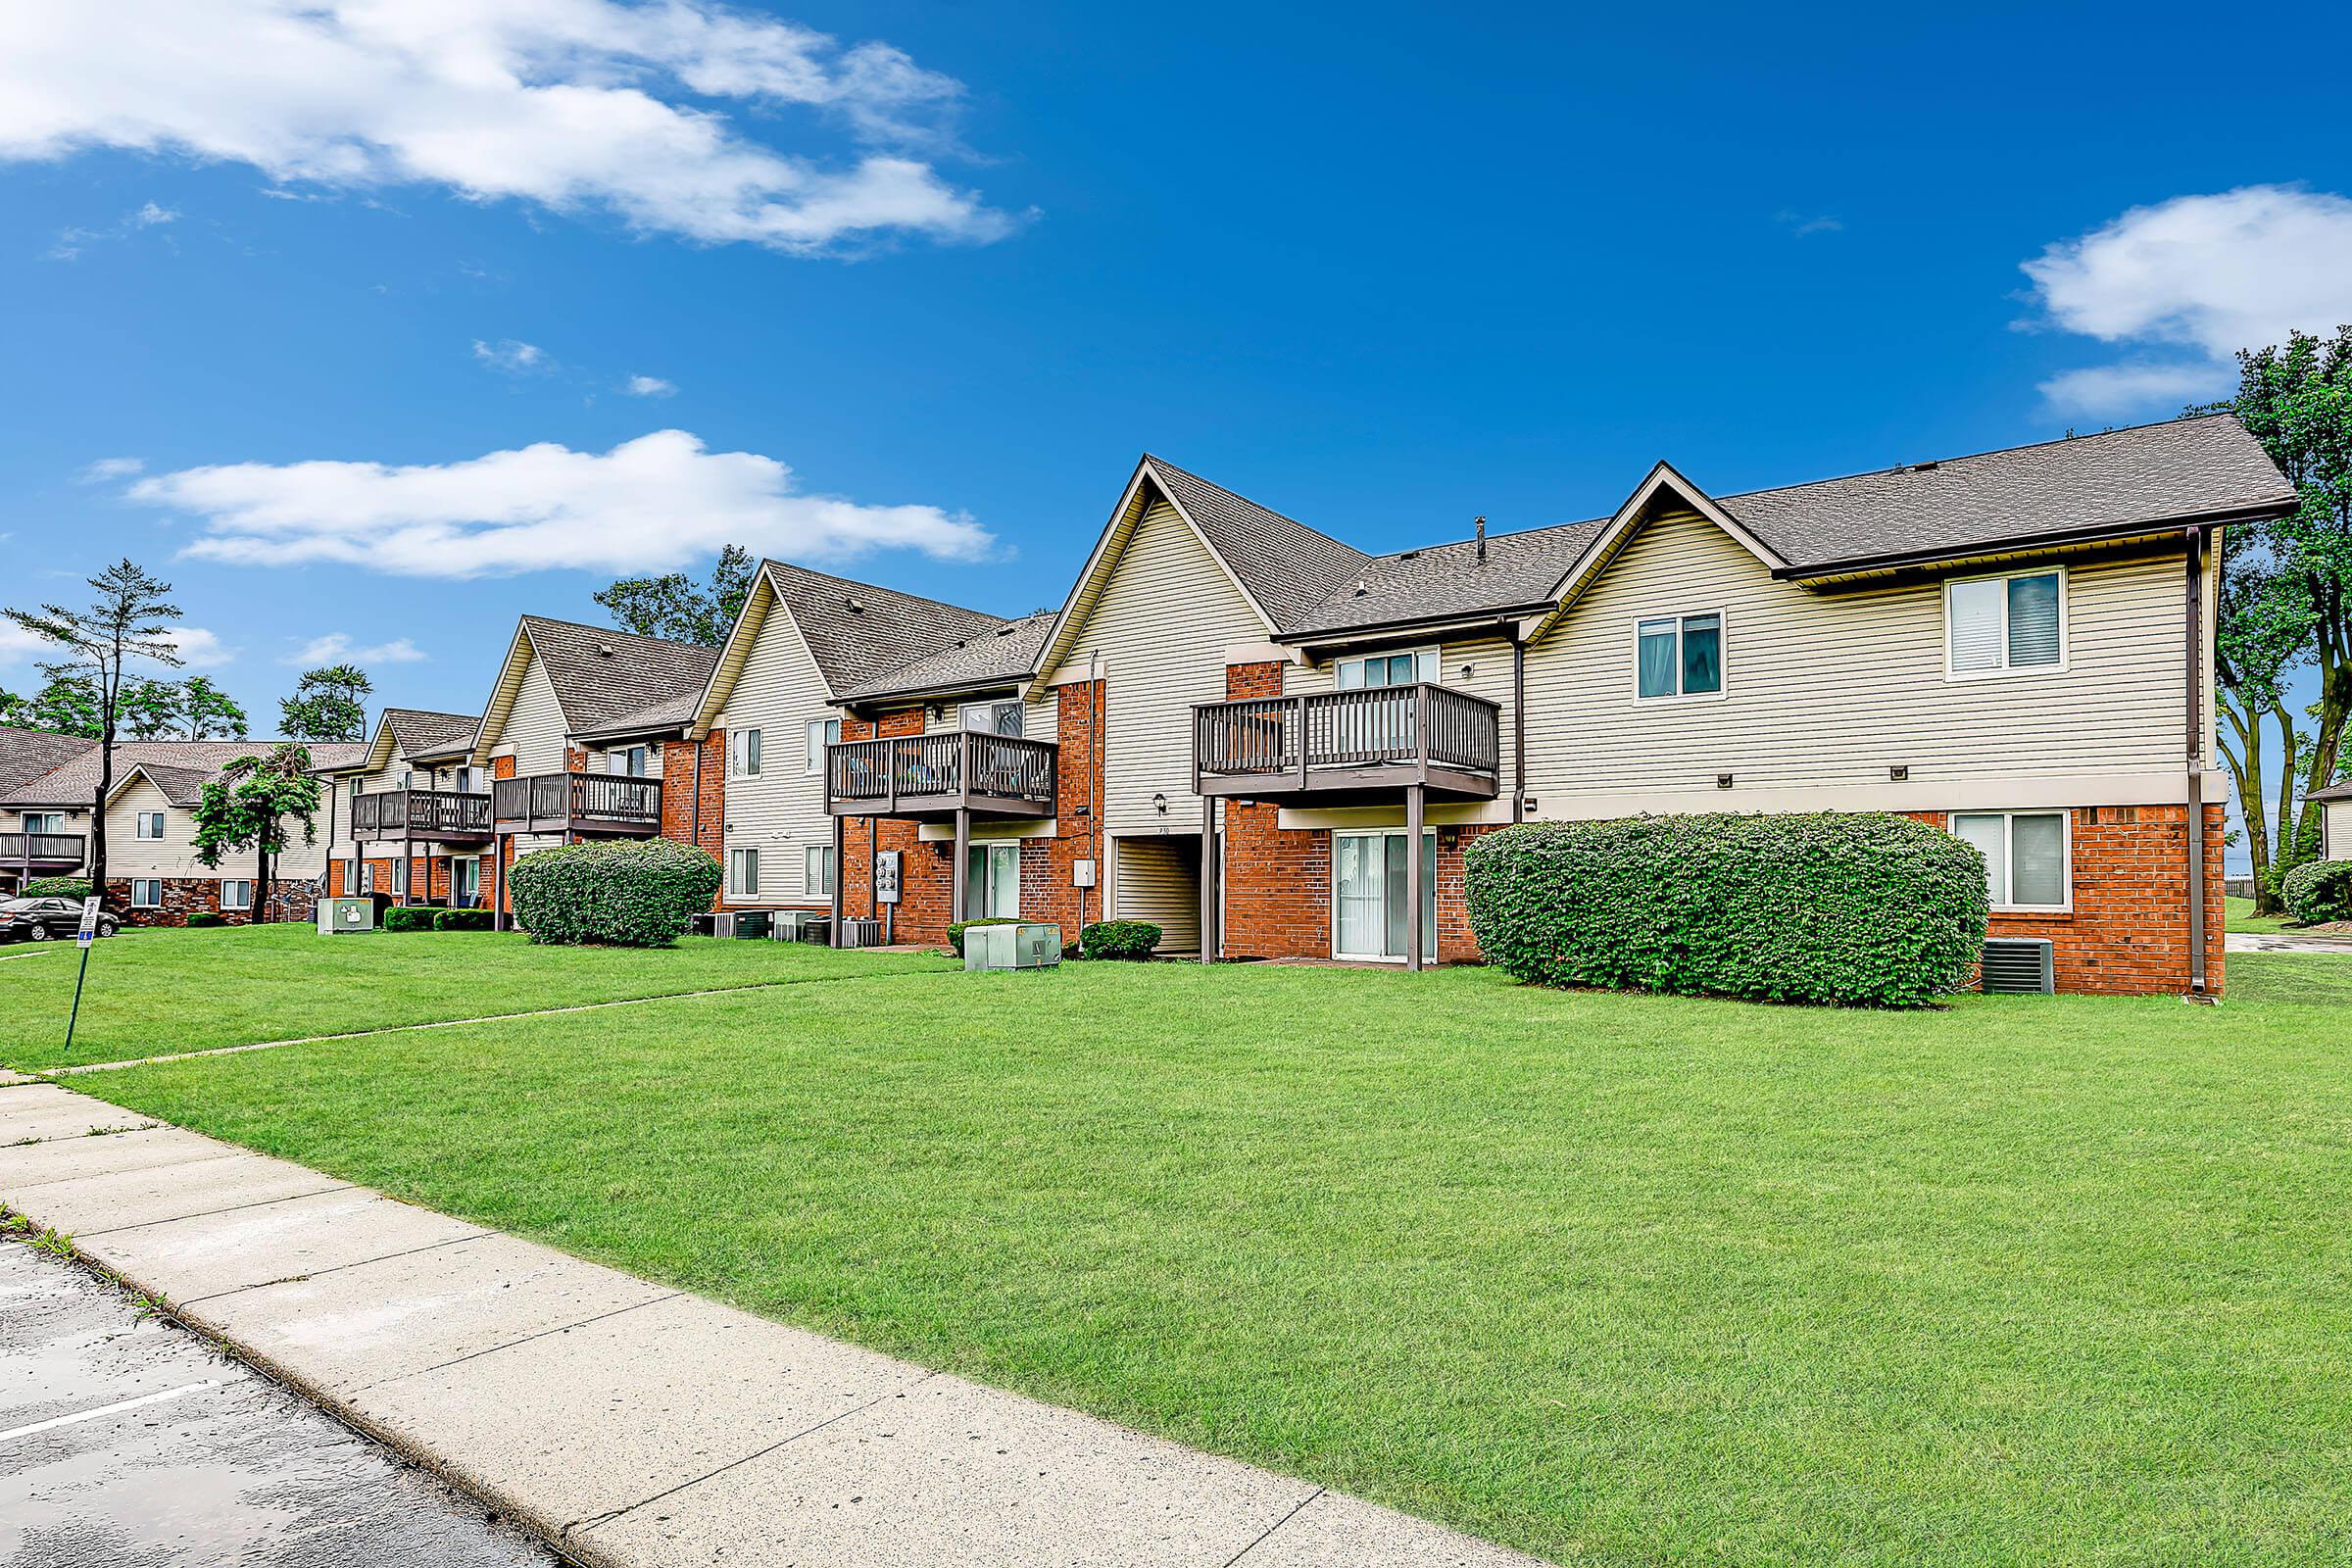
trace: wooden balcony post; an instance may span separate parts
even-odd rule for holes
[[[1407,901],[1406,929],[1407,970],[1418,971],[1424,967],[1423,949],[1424,940],[1422,903],[1424,884],[1422,850],[1424,827],[1426,784],[1416,781],[1406,788],[1406,834],[1408,845],[1406,883]]]
[[[1298,780],[1299,789],[1302,793],[1308,788],[1309,753],[1307,699],[1303,694],[1294,699],[1295,720],[1295,739],[1298,752]]]
[[[1201,863],[1200,882],[1200,914],[1201,937],[1201,963],[1214,963],[1218,957],[1217,903],[1216,802],[1213,797],[1202,796]]]
[[[968,869],[967,865],[971,813],[968,807],[958,807],[955,818],[956,831],[952,874],[952,898],[950,924],[965,919]]]

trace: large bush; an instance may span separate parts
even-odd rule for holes
[[[221,914],[206,910],[191,911],[184,919],[185,928],[196,929],[219,928],[226,926],[227,922]]]
[[[1904,817],[1872,813],[1670,815],[1608,821],[1526,823],[1479,837],[1465,854],[1467,898],[1474,932],[1486,958],[1523,980],[1545,984],[1825,1004],[1917,1006],[1966,986],[1987,929],[1986,867],[1979,851],[1946,832]]]
[[[444,908],[435,911],[432,926],[436,932],[475,932],[492,930],[495,926],[494,912],[485,908]]]
[[[2308,924],[2352,920],[2352,859],[2308,860],[2287,873],[2280,883],[2281,901],[2293,919]]]
[[[705,850],[657,837],[645,840],[593,842],[542,850],[520,857],[510,869],[508,883],[516,919],[534,943],[642,947],[668,946],[687,930],[691,916],[710,910],[723,876],[718,861]]]
[[[1162,927],[1150,922],[1131,920],[1109,920],[1087,925],[1081,931],[1079,948],[1082,957],[1090,959],[1143,959],[1149,957],[1163,936]]]
[[[26,881],[15,896],[67,898],[77,902],[87,899],[92,893],[92,884],[87,878],[58,876],[33,878]]]
[[[401,906],[394,906],[383,909],[379,925],[387,933],[411,933],[433,929],[436,915],[441,911],[433,907]]]

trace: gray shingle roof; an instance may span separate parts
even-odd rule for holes
[[[2320,802],[2352,801],[2352,780],[2310,792],[2308,800]]]
[[[477,715],[393,708],[382,710],[381,721],[391,726],[394,742],[401,756],[411,758],[446,755],[463,749],[470,743],[478,726]]]
[[[991,635],[1004,621],[993,615],[769,560],[761,567],[792,614],[820,670],[836,694],[875,682],[892,671],[955,646]]]
[[[1175,501],[1196,523],[1215,551],[1281,631],[1292,630],[1363,568],[1369,558],[1363,552],[1148,454],[1146,459]]]
[[[569,732],[592,732],[609,725],[612,720],[662,701],[701,692],[719,657],[714,648],[636,635],[609,627],[598,627],[526,615],[520,618],[539,661],[547,668]]]
[[[1297,634],[1491,613],[1542,605],[1599,534],[1606,519],[1595,520],[1488,537],[1487,560],[1479,562],[1475,541],[1460,541],[1370,559],[1359,572],[1290,629]]]
[[[197,784],[216,775],[237,757],[263,754],[278,743],[270,738],[221,741],[121,741],[115,749],[114,773],[118,781],[135,764],[193,775]],[[85,751],[61,767],[29,781],[0,799],[0,805],[75,807],[87,808],[95,799],[99,772],[98,746],[89,742]],[[367,744],[306,742],[314,768],[350,765],[366,756]],[[175,804],[194,804],[193,790],[184,803],[173,797]]]
[[[839,694],[845,698],[859,700],[939,690],[955,690],[996,681],[1014,682],[1032,674],[1056,617],[1052,611],[1000,623],[991,630],[902,666],[877,679]]]
[[[638,734],[681,727],[692,721],[700,706],[703,688],[697,687],[657,701],[645,707],[614,715],[587,730],[574,732],[590,736]]]
[[[0,726],[0,800],[22,786],[74,760],[84,752],[95,749],[95,740],[13,726]]]

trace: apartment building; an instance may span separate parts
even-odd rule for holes
[[[479,716],[402,708],[384,709],[369,741],[351,764],[317,769],[331,785],[325,815],[330,894],[383,894],[405,904],[457,907],[483,906],[491,834],[486,771],[469,760]]]

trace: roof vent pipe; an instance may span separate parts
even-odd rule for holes
[[[1487,519],[1483,514],[1475,517],[1476,560],[1479,564],[1484,564],[1488,559],[1487,543],[1486,539]]]

